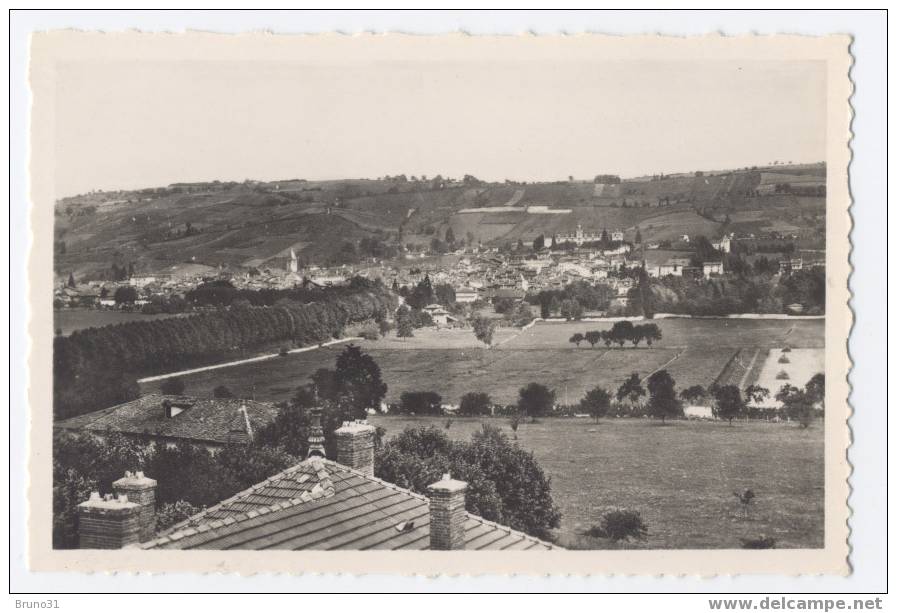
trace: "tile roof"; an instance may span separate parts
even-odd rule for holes
[[[167,530],[154,540],[141,546],[148,549],[237,549],[248,550],[281,549],[296,550],[429,549],[429,498],[323,458],[311,458]],[[535,550],[558,549],[555,545],[468,513],[465,544],[467,550]]]
[[[241,399],[196,398],[185,396],[168,396],[156,394],[150,394],[129,402],[57,422],[54,427],[67,430],[102,432],[110,431],[131,434],[145,434],[168,438],[220,444],[249,441],[258,430],[273,421],[280,409],[271,404]],[[166,400],[176,407],[184,409],[173,417],[167,417],[163,404]]]

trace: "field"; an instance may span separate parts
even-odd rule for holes
[[[791,423],[740,422],[732,426],[708,421],[678,421],[665,427],[648,420],[611,419],[596,425],[590,420],[553,418],[519,426],[519,443],[533,452],[551,478],[554,496],[564,516],[557,535],[561,545],[594,548],[612,547],[611,543],[582,534],[611,506],[640,510],[650,529],[647,540],[626,546],[656,548],[740,548],[740,538],[774,537],[778,547],[821,547],[823,543],[823,426],[819,422],[804,430]],[[456,402],[467,391],[488,391],[497,402],[514,403],[519,388],[534,380],[555,388],[559,401],[575,402],[596,383],[614,389],[633,371],[643,376],[661,367],[670,371],[680,388],[697,383],[708,385],[721,376],[726,382],[747,385],[757,379],[763,384],[766,370],[780,370],[778,347],[790,346],[792,383],[800,383],[822,365],[813,359],[823,354],[824,320],[658,319],[664,338],[653,348],[576,347],[567,341],[573,333],[610,327],[610,322],[540,323],[526,330],[499,329],[492,349],[485,349],[468,330],[418,330],[412,339],[390,338],[359,342],[379,364],[389,388],[387,399],[395,402],[405,390],[434,390],[448,402]],[[274,401],[286,400],[317,368],[332,368],[340,345],[184,377],[188,394],[205,395],[223,383],[239,396]],[[410,425],[445,425],[445,418],[373,417],[393,435]],[[455,418],[448,432],[454,438],[466,439],[483,423],[480,419]],[[732,492],[752,489],[759,498],[746,515]],[[485,418],[510,432],[505,419]],[[158,382],[142,384],[144,393],[158,389]]]
[[[582,535],[610,506],[638,510],[647,524],[649,534],[645,541],[629,543],[628,548],[741,548],[740,538],[774,537],[778,548],[820,548],[824,539],[824,492],[823,425],[820,421],[805,430],[789,423],[743,422],[730,427],[716,422],[686,421],[663,427],[649,420],[606,419],[597,425],[586,419],[546,419],[534,424],[522,424],[517,432],[520,446],[532,451],[551,479],[553,496],[563,515],[557,535],[561,545],[596,548],[611,547],[611,543]],[[444,418],[375,417],[375,423],[386,428],[389,437],[409,426],[433,425],[444,429]],[[447,432],[452,438],[466,440],[480,427],[481,419],[455,419]],[[732,492],[752,489],[758,498],[746,514]],[[487,419],[502,428],[511,436],[511,431],[503,419]]]
[[[770,351],[769,359],[765,362],[757,378],[757,384],[769,389],[772,397],[786,384],[802,387],[816,374],[824,371],[824,350],[809,348],[795,348],[785,354],[779,349],[774,349]],[[783,355],[788,363],[779,363]],[[783,372],[787,374],[787,378],[779,378]],[[781,404],[773,400],[770,404],[777,405]]]
[[[65,310],[54,310],[54,329],[59,329],[63,335],[68,335],[77,330],[116,324],[132,321],[146,321],[184,315],[176,315],[164,314],[148,315],[137,312],[114,311],[87,309],[67,309]]]
[[[540,323],[526,330],[500,329],[496,334],[492,350],[477,342],[470,330],[417,330],[413,339],[389,338],[358,343],[376,360],[389,387],[387,401],[396,402],[404,391],[437,391],[446,402],[457,403],[467,391],[487,391],[497,403],[515,403],[518,389],[533,381],[555,388],[559,402],[577,403],[587,390],[599,384],[613,390],[634,371],[644,377],[663,367],[670,372],[680,389],[696,384],[711,385],[740,350],[745,368],[752,366],[753,377],[744,378],[744,386],[753,383],[769,349],[784,347],[816,349],[823,347],[823,320],[665,319],[655,321],[661,329],[664,339],[653,347],[605,348],[602,344],[592,348],[585,343],[578,348],[567,341],[573,333],[611,327],[608,322]],[[319,368],[332,368],[340,346],[191,375],[184,378],[189,394],[206,395],[223,382],[237,395],[275,402],[285,400]],[[155,391],[159,383],[146,383],[143,391]]]

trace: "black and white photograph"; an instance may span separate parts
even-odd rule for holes
[[[657,569],[668,560],[694,561],[669,569],[791,569],[846,573],[848,38],[233,37],[194,33],[101,35],[89,31],[33,35],[35,198],[43,202],[44,251],[36,245],[31,264],[45,338],[31,362],[50,378],[37,386],[35,429],[47,484],[39,513],[48,554],[102,568],[157,568],[160,560],[224,559],[227,552],[252,552],[259,567],[311,566],[326,552],[377,552],[378,563],[420,550],[439,568],[440,552],[466,552],[463,561],[508,560],[508,568]],[[184,551],[214,551],[217,558],[179,557]]]

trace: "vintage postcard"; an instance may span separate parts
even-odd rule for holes
[[[59,31],[33,34],[29,64],[32,95],[30,189],[34,234],[30,262],[30,355],[29,564],[34,570],[455,574],[848,574],[849,290],[850,37],[470,36],[90,33]]]

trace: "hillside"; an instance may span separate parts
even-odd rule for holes
[[[57,204],[55,219],[56,252],[54,264],[59,275],[73,272],[80,278],[99,276],[114,263],[120,266],[133,262],[137,273],[156,273],[210,266],[251,267],[280,266],[292,247],[305,262],[326,263],[340,262],[347,244],[373,238],[388,244],[427,245],[434,236],[441,238],[450,226],[456,238],[495,246],[574,230],[579,223],[588,230],[622,229],[631,241],[638,228],[646,241],[673,240],[682,234],[716,236],[726,231],[753,233],[780,231],[812,237],[825,225],[825,197],[815,190],[824,189],[824,165],[780,166],[684,176],[640,178],[607,185],[583,181],[495,184],[407,180],[403,177],[376,180],[302,181],[180,184],[144,190],[94,193],[61,199]]]

